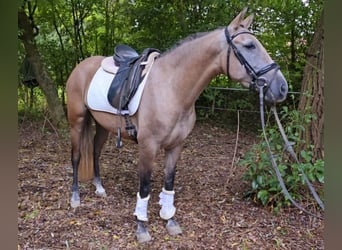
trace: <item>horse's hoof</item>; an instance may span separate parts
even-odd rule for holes
[[[80,206],[80,200],[71,200],[70,204],[72,208],[76,208],[76,207]]]
[[[79,192],[72,192],[72,196],[71,199],[70,204],[72,208],[76,208],[76,207],[80,206],[80,197],[78,193]]]
[[[100,197],[104,197],[103,198],[107,197],[107,195],[105,191],[101,192],[102,191],[95,191],[95,194]]]
[[[145,233],[136,233],[137,239],[139,243],[144,243],[150,241],[152,239],[149,233],[147,232],[143,232]]]
[[[144,243],[150,241],[152,239],[146,227],[145,226],[143,221],[137,221],[137,227],[136,236],[139,243]]]
[[[173,219],[169,219],[167,223],[166,228],[168,232],[171,236],[175,236],[176,235],[182,234],[182,230],[177,222]]]

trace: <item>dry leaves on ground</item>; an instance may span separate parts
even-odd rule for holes
[[[70,164],[70,145],[67,133],[56,132],[40,123],[25,121],[19,126],[18,151],[18,243],[20,249],[323,249],[323,222],[291,208],[276,215],[267,208],[260,207],[252,202],[242,199],[249,186],[241,178],[245,170],[232,164],[236,136],[235,131],[230,131],[211,124],[197,123],[192,133],[186,141],[181,159],[178,164],[175,185],[175,204],[177,208],[176,218],[183,230],[183,234],[178,236],[169,236],[166,231],[164,222],[159,217],[158,195],[161,190],[163,181],[162,154],[158,157],[157,164],[152,177],[152,191],[149,206],[149,218],[148,227],[152,237],[152,242],[140,245],[136,242],[133,212],[135,205],[138,185],[137,170],[137,149],[133,142],[127,141],[122,149],[116,149],[113,137],[108,140],[101,157],[101,176],[108,195],[105,199],[96,197],[91,183],[80,184],[81,206],[73,210],[69,204],[71,191],[72,171]],[[244,155],[255,141],[255,136],[240,131],[236,160]]]

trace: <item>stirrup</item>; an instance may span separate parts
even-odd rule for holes
[[[116,148],[121,148],[123,145],[121,138],[121,128],[119,127],[118,126],[117,131],[116,144]]]

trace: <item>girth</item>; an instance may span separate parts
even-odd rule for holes
[[[126,45],[117,45],[114,49],[114,53],[113,57],[116,66],[120,66],[112,82],[108,92],[107,98],[109,102],[112,106],[118,110],[126,110],[129,102],[134,95],[139,85],[142,81],[146,74],[145,70],[146,62],[153,51],[159,54],[159,50],[152,48],[146,48],[140,56],[133,48]]]

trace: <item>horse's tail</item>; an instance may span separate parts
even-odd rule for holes
[[[92,119],[90,114],[88,110],[84,118],[84,124],[83,129],[80,140],[80,154],[81,156],[78,171],[78,176],[80,181],[87,181],[91,180],[94,176],[94,159],[93,150],[94,152],[93,140]]]

